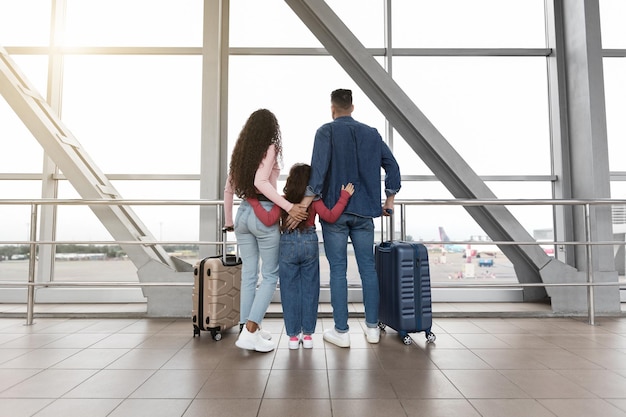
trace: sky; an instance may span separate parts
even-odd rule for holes
[[[103,172],[114,174],[199,174],[201,59],[195,56],[75,56],[66,57],[62,119]],[[460,57],[395,57],[392,76],[479,175],[550,175],[549,127],[545,59],[540,57],[508,58]],[[330,119],[329,93],[336,88],[354,89],[355,118],[385,132],[384,117],[331,57],[236,56],[229,58],[229,150],[249,113],[259,108],[270,108],[278,117],[284,141],[283,174],[293,163],[309,161],[315,130]],[[493,47],[544,48],[543,0],[417,1],[393,0],[394,46],[402,48]],[[200,46],[202,41],[201,0],[141,0],[89,1],[67,0],[68,26],[61,43],[68,46]],[[321,46],[283,1],[231,0],[230,47],[317,47]],[[47,45],[49,33],[49,0],[0,0],[0,46]],[[0,173],[32,173],[41,171],[43,151],[4,100],[0,99],[0,136],[4,151],[0,152]],[[611,171],[626,171],[626,163],[622,160],[626,120],[621,116],[626,105],[626,70],[624,60],[605,59],[607,118]],[[444,226],[453,240],[483,232],[460,207],[410,207],[407,231],[416,239],[438,239],[438,226]],[[336,0],[328,2],[366,47],[383,47],[382,1],[378,0]],[[193,240],[199,238],[196,208],[135,208],[137,214],[157,238],[168,240]],[[113,183],[124,198],[199,199],[198,182],[183,181],[117,181]],[[58,239],[109,239],[108,233],[87,208],[60,208]],[[626,48],[621,24],[626,16],[626,1],[601,0],[604,48]],[[0,241],[27,239],[29,208],[0,206]],[[499,198],[550,198],[549,183],[488,183]],[[403,175],[432,175],[420,158],[395,133],[393,147]],[[41,93],[46,93],[47,57],[18,55],[13,59]],[[439,182],[405,183],[398,199],[430,199],[451,198]],[[551,212],[547,207],[510,209],[527,230],[551,227]],[[40,185],[33,181],[0,181],[0,194],[4,198],[40,198]],[[77,194],[67,182],[61,182],[59,198],[77,198]],[[282,24],[267,24],[266,14]],[[623,185],[617,184],[614,192],[625,194]]]

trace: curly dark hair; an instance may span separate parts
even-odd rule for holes
[[[270,145],[276,146],[277,160],[282,161],[282,144],[279,124],[274,114],[266,109],[259,109],[251,114],[240,132],[232,154],[229,170],[230,181],[235,194],[242,199],[249,197],[256,197],[257,191],[254,185],[255,174]]]
[[[305,192],[309,181],[311,170],[311,166],[303,163],[297,163],[291,167],[283,192],[285,197],[289,202],[298,203],[304,198]],[[288,213],[283,210],[281,212],[281,224],[285,226],[285,223]],[[306,226],[306,221],[303,221],[298,224],[298,229],[304,229]]]

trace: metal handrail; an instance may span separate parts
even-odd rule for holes
[[[29,241],[0,241],[0,244],[28,244],[30,249],[28,283],[0,282],[0,286],[7,287],[26,286],[28,291],[27,296],[27,325],[33,324],[34,296],[35,287],[85,286],[141,287],[148,286],[175,286],[182,287],[194,285],[190,283],[170,282],[74,282],[67,281],[59,282],[36,283],[34,279],[36,247],[40,245],[88,243],[94,244],[141,245],[184,244],[211,245],[224,243],[209,241],[161,241],[157,240],[143,241],[49,241],[37,240],[37,217],[38,207],[44,205],[78,205],[85,206],[108,205],[118,205],[133,206],[138,205],[161,206],[165,205],[188,206],[223,206],[223,200],[183,200],[111,199],[86,200],[81,199],[0,199],[0,205],[29,205],[31,208]],[[594,286],[616,286],[621,287],[625,285],[619,282],[611,283],[594,283],[592,264],[593,258],[591,247],[595,245],[619,245],[625,243],[618,241],[604,241],[592,242],[590,238],[591,234],[590,209],[591,205],[603,205],[626,204],[626,200],[604,199],[566,199],[562,200],[548,199],[470,199],[427,199],[423,200],[395,200],[395,205],[400,206],[401,220],[401,239],[405,239],[406,206],[419,205],[497,206],[522,205],[583,206],[585,221],[585,241],[544,241],[540,242],[488,241],[463,241],[445,242],[451,244],[530,245],[548,244],[559,245],[580,245],[586,247],[587,269],[587,283],[522,283],[472,284],[471,287],[542,287],[581,286],[587,287],[587,296],[589,324],[595,325]],[[434,287],[449,288],[462,287],[458,285],[441,283]],[[421,241],[426,244],[440,244],[444,242],[438,241]]]

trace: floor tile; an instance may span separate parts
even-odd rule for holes
[[[259,411],[258,417],[274,417],[279,416],[302,417],[332,417],[331,402],[329,399],[278,399],[264,398]]]
[[[325,370],[271,370],[264,395],[264,398],[299,398],[303,399],[307,398],[312,399],[329,398],[329,378]]]
[[[40,369],[0,369],[0,392],[1,392],[27,379],[40,372]]]
[[[459,391],[441,371],[437,370],[396,370],[387,375],[395,393],[398,398],[429,399],[454,399],[463,397]]]
[[[158,369],[165,365],[178,351],[175,349],[132,349],[106,367],[109,369]]]
[[[52,366],[52,368],[63,369],[101,369],[106,367],[124,355],[130,350],[126,349],[86,349],[76,353],[68,358],[61,361]]]
[[[131,394],[130,398],[161,398],[168,399],[185,398],[194,399],[210,375],[210,371],[202,370],[159,370],[152,375],[135,391]]]
[[[398,398],[386,373],[380,370],[328,370],[328,378],[331,398],[335,399],[342,398],[347,399],[351,398],[356,399],[364,399],[368,398],[372,399],[393,398]]]
[[[333,399],[331,403],[333,417],[378,417],[382,416],[405,417],[407,414],[399,400],[382,398],[370,399],[366,398],[364,399]]]
[[[591,398],[595,397],[591,392],[572,382],[562,375],[552,370],[501,370],[502,374],[525,392],[531,397],[536,399],[545,398]]]
[[[326,350],[326,355],[327,369],[382,369],[382,365],[376,352],[372,349],[366,348],[362,349],[354,348],[348,349],[330,349]]]
[[[35,415],[33,414],[42,409],[53,401],[52,399],[40,399],[36,398],[22,399],[9,398],[5,399],[0,398],[0,417],[29,417]]]
[[[440,369],[491,369],[491,366],[472,351],[465,349],[443,349],[441,350],[436,349],[427,351],[427,355],[432,362]]]
[[[11,360],[1,363],[0,368],[11,368],[34,369],[44,369],[52,366],[72,356],[80,351],[79,349],[39,349],[35,350],[32,350]]]
[[[122,399],[58,399],[50,404],[34,415],[36,417],[105,417],[121,403]]]
[[[275,355],[272,367],[272,369],[278,370],[283,369],[303,370],[312,369],[327,369],[327,355],[337,357],[337,354],[331,355],[330,351],[316,345],[313,349],[305,349],[301,348],[297,350],[282,349],[278,349]],[[343,350],[334,349],[332,353],[339,353]],[[373,352],[369,351],[370,354],[375,356]]]
[[[460,392],[465,397],[469,399],[480,398],[529,398],[528,394],[497,371],[493,370],[445,370],[443,372]]]
[[[264,394],[270,372],[270,370],[258,369],[260,370],[216,370],[212,372],[204,385],[196,397],[202,399],[212,398],[262,398]]]
[[[559,370],[558,373],[572,382],[584,388],[598,397],[608,399],[626,399],[626,377],[608,370]]]
[[[591,416],[614,417],[626,417],[626,412],[607,401],[600,399],[540,399],[539,402],[558,417],[587,417]]]
[[[137,370],[116,370],[104,369],[87,380],[64,395],[65,398],[93,398],[97,399],[104,398],[126,398],[145,382],[155,371],[139,369]]]
[[[482,417],[474,408],[470,402],[464,399],[422,399],[418,400],[412,399],[400,399],[401,403],[408,417],[448,417],[452,416],[457,417]]]
[[[137,417],[163,417],[182,416],[192,400],[174,399],[126,399],[107,416],[110,417],[126,417],[130,416]]]
[[[44,370],[0,393],[0,397],[9,398],[59,398],[72,389],[86,380],[96,372],[95,370]]]
[[[182,417],[252,417],[260,417],[259,411],[261,399],[249,399],[245,398],[235,399],[229,399],[214,398],[210,399],[197,399],[193,400],[186,411],[182,415]],[[279,415],[275,415],[271,417],[276,417]]]
[[[554,414],[551,412],[535,399],[472,399],[470,402],[480,414],[479,415],[483,417],[554,417]]]

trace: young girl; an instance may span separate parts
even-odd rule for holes
[[[295,230],[289,230],[285,227],[281,227],[279,267],[280,291],[286,332],[289,337],[289,349],[298,349],[301,341],[305,349],[313,348],[313,340],[311,336],[315,331],[317,316],[320,284],[318,240],[314,225],[316,213],[326,222],[335,222],[343,212],[354,190],[353,183],[342,186],[341,197],[332,209],[328,209],[321,200],[314,201],[309,208],[309,215],[306,221],[301,222]],[[310,176],[311,167],[305,164],[295,164],[291,169],[283,190],[288,201],[302,201]],[[289,214],[276,205],[268,212],[256,199],[248,198],[248,202],[261,222],[267,226],[274,225],[280,218],[284,221]]]

